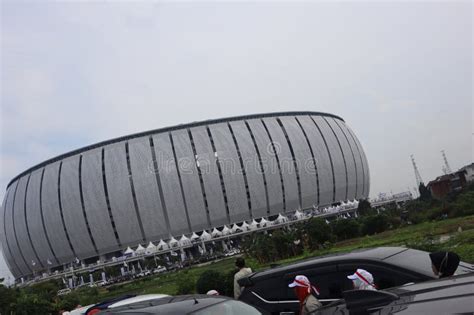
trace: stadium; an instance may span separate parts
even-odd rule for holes
[[[331,114],[312,112],[284,112],[234,117],[186,124],[144,132],[102,142],[73,151],[48,160],[25,171],[10,181],[2,205],[0,227],[2,251],[8,266],[16,279],[28,278],[37,273],[54,270],[61,270],[74,261],[88,262],[103,261],[122,254],[127,247],[161,243],[183,236],[197,235],[261,219],[329,206],[342,202],[367,198],[369,193],[369,172],[367,160],[360,142],[342,118]]]

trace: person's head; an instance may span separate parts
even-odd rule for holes
[[[301,304],[305,300],[308,295],[313,291],[315,294],[319,295],[319,291],[313,286],[311,284],[309,280],[306,276],[302,275],[297,275],[292,283],[290,283],[287,287],[294,288],[295,294],[298,298]]]
[[[451,276],[454,274],[459,264],[460,260],[459,256],[452,252],[435,252],[429,254],[432,263],[432,267],[433,273],[441,278]]]
[[[214,290],[209,290],[206,294],[208,295],[215,296],[219,295],[219,292],[218,291],[213,289]]]
[[[245,267],[245,262],[244,258],[240,257],[236,259],[235,264],[237,268],[241,269]]]
[[[357,269],[355,273],[346,277],[351,280],[352,280],[354,289],[363,290],[372,290],[376,288],[375,284],[374,283],[374,279],[371,273],[363,269]]]

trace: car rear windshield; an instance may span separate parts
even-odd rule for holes
[[[386,262],[395,265],[403,267],[409,269],[414,270],[427,275],[433,275],[431,265],[431,261],[428,252],[412,249],[408,249],[390,257],[385,259]],[[455,274],[463,274],[467,273],[474,272],[474,266],[461,262]]]

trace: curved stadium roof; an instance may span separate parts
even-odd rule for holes
[[[234,223],[333,203],[339,201],[366,198],[369,192],[369,172],[366,158],[360,143],[355,135],[339,116],[314,112],[286,112],[244,116],[198,122],[144,132],[94,144],[50,159],[27,170],[16,177],[9,183],[3,204],[0,229],[3,251],[8,265],[15,277],[28,276],[34,272],[69,263],[77,257],[82,260],[103,255],[137,245]]]

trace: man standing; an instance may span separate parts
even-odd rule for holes
[[[235,263],[236,267],[240,270],[234,275],[234,299],[238,299],[242,291],[242,287],[239,285],[238,280],[248,275],[252,272],[251,268],[249,268],[245,267],[245,261],[243,258],[239,257],[240,258],[237,258]]]

